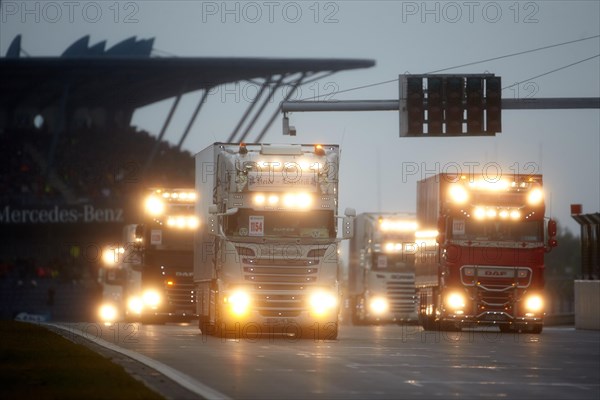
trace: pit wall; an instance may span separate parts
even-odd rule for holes
[[[600,330],[600,280],[575,280],[575,325],[576,329],[583,329]]]

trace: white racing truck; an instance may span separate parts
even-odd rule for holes
[[[350,242],[350,258],[348,276],[348,294],[353,324],[357,325],[390,322],[411,322],[417,320],[415,294],[415,274],[414,265],[417,248],[415,242],[415,234],[417,227],[415,215],[398,213],[360,213],[354,223],[355,233]]]
[[[337,145],[307,145],[233,144],[215,143],[196,155],[196,190],[198,194],[196,209],[200,224],[194,247],[194,277],[200,330],[204,333],[238,338],[252,335],[278,333],[313,339],[336,339],[338,334],[338,319],[341,291],[339,284],[338,225],[338,183],[339,149]],[[354,209],[347,209],[343,220],[342,239],[352,236]]]

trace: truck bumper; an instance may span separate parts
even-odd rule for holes
[[[327,338],[327,332],[334,332],[337,337],[338,321],[338,312],[317,316],[312,314],[308,311],[301,311],[297,316],[264,316],[258,311],[253,310],[245,318],[224,317],[222,323],[223,332],[224,336],[241,337],[241,338],[257,336],[267,334],[279,334],[309,338]]]
[[[453,324],[460,326],[510,326],[519,327],[538,324],[543,324],[543,315],[530,317],[520,316],[512,316],[504,312],[495,312],[491,311],[477,315],[462,315],[456,314],[446,315],[439,319],[440,321]]]
[[[411,313],[402,313],[386,312],[386,313],[374,315],[375,314],[368,314],[367,317],[368,321],[386,323],[416,322],[418,319],[417,312]]]

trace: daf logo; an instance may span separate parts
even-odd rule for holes
[[[193,276],[193,272],[177,272],[176,271],[175,276],[180,277],[191,277]]]
[[[507,274],[507,272],[505,271],[485,271],[485,276],[506,276]]]

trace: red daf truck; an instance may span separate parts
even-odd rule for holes
[[[542,175],[487,176],[483,174],[458,175],[438,174],[417,182],[417,219],[420,230],[415,234],[419,249],[416,261],[416,283],[419,321],[425,330],[454,330],[473,325],[497,325],[502,332],[517,331],[542,332],[544,315],[544,253],[557,245],[555,220],[545,220],[545,210]]]

